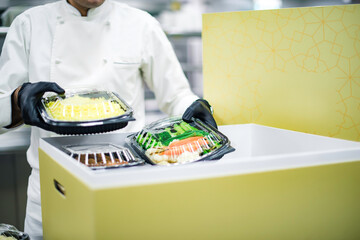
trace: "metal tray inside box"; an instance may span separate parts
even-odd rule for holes
[[[46,93],[39,104],[38,109],[45,123],[49,125],[49,130],[61,134],[85,134],[98,133],[116,130],[125,127],[129,121],[136,120],[132,117],[133,113],[132,108],[122,99],[117,94],[113,92],[83,89],[81,90],[66,90],[65,94],[59,95],[55,95],[52,93]]]
[[[73,145],[63,146],[63,149],[73,158],[77,161],[95,170],[98,169],[110,168],[121,167],[127,167],[139,165],[144,164],[145,161],[142,159],[136,158],[133,154],[128,148],[122,147],[107,143],[101,143],[97,144]]]
[[[127,141],[133,149],[134,149],[148,162],[152,164],[168,165],[171,164],[180,164],[203,160],[212,160],[221,158],[225,154],[235,150],[230,145],[228,138],[217,130],[197,119],[193,119],[193,122],[189,123],[184,122],[180,117],[173,117],[160,120],[149,125],[139,132],[128,136]]]

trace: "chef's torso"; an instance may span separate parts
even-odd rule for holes
[[[81,17],[78,11],[64,1],[46,5],[47,11],[42,8],[34,8],[30,14],[31,22],[31,33],[29,61],[29,82],[46,81],[54,81],[64,88],[89,88],[107,90],[117,92],[134,110],[134,116],[136,120],[120,131],[138,131],[143,126],[145,121],[144,98],[144,83],[141,77],[140,67],[142,62],[142,56],[144,49],[144,39],[142,35],[146,26],[146,16],[142,12],[117,3],[106,1],[98,8],[90,10],[88,17]],[[38,153],[37,153],[39,138],[56,135],[38,128],[32,128],[31,146],[28,152],[28,161],[33,168],[38,169]]]
[[[136,120],[118,132],[132,132],[140,130],[145,122],[144,81],[154,91],[159,108],[170,115],[180,115],[198,97],[193,94],[186,78],[170,44],[157,21],[148,14],[120,3],[107,0],[100,7],[89,10],[88,17],[83,18],[78,11],[64,0],[30,9],[18,16],[14,21],[8,32],[0,60],[0,103],[7,106],[5,113],[0,119],[1,127],[0,132],[7,131],[4,127],[11,122],[11,94],[17,87],[25,82],[52,81],[57,82],[62,88],[93,88],[117,92],[133,109]],[[27,159],[33,170],[29,180],[27,215],[41,222],[40,199],[39,162],[38,150],[40,138],[55,136],[56,134],[32,126],[30,147],[27,153]]]

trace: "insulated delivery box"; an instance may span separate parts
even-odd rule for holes
[[[185,164],[160,166],[148,164],[125,168],[117,168],[93,170],[70,155],[61,147],[76,144],[83,145],[108,142],[118,146],[127,146],[125,141],[129,134],[108,134],[85,136],[47,138],[40,141],[40,168],[40,172],[44,239],[239,239],[303,239],[310,236],[320,239],[356,239],[360,234],[358,223],[360,219],[359,201],[360,197],[360,143],[356,142],[252,124],[237,125],[221,126],[220,131],[226,135],[236,150],[226,155],[219,160],[201,161]],[[135,159],[139,156],[133,152]]]
[[[45,239],[360,239],[360,204],[360,84],[359,80],[360,58],[360,4],[352,5],[204,14],[203,19],[203,48],[204,96],[213,106],[221,134],[216,139],[200,131],[196,141],[185,146],[178,144],[171,145],[168,140],[179,137],[176,129],[156,131],[147,129],[138,135],[114,133],[82,136],[69,136],[41,139],[39,151],[43,227]],[[192,160],[183,164],[179,157],[184,151],[180,149],[192,149]],[[226,156],[203,162],[202,157],[211,159],[221,149]],[[133,120],[130,114],[119,122]],[[101,130],[94,126],[94,132]]]

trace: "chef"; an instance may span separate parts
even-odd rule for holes
[[[40,138],[56,135],[49,131],[34,107],[45,92],[63,93],[64,89],[84,87],[115,91],[133,108],[136,121],[130,123],[120,131],[129,132],[139,131],[145,124],[144,87],[146,83],[154,92],[159,108],[169,115],[183,115],[184,120],[189,121],[191,117],[195,116],[216,127],[216,123],[212,116],[209,103],[205,99],[200,99],[190,91],[188,82],[170,44],[158,23],[154,18],[145,12],[111,0],[62,0],[56,2],[32,8],[23,13],[16,18],[9,29],[4,45],[0,61],[0,104],[2,112],[0,116],[0,133],[7,132],[23,123],[31,125],[31,143],[27,153],[27,158],[32,170],[29,180],[25,227],[25,231],[34,239],[42,239],[42,225],[39,176],[38,144]]]

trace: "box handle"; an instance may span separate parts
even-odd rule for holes
[[[58,182],[58,181],[54,179],[54,185],[56,190],[64,197],[66,196],[66,194],[65,187]]]

